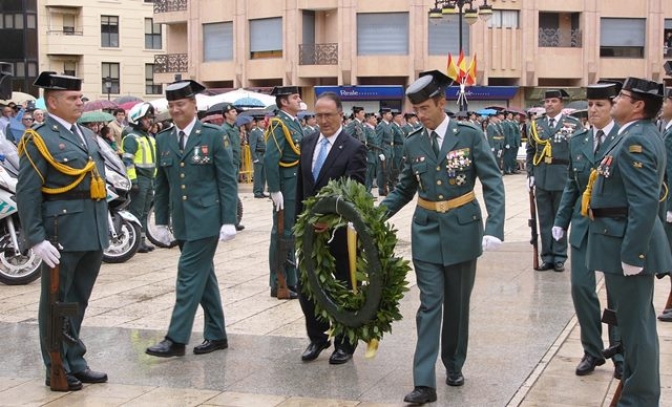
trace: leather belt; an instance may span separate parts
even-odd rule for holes
[[[608,207],[606,208],[589,208],[589,215],[591,219],[595,218],[610,217],[608,218],[628,217],[628,207]]]
[[[43,200],[48,201],[71,200],[81,200],[86,199],[91,200],[91,191],[70,191],[57,194],[43,194]]]
[[[559,159],[546,157],[544,160],[544,163],[550,165],[569,165],[569,160],[563,159]]]
[[[475,193],[471,191],[454,199],[439,201],[431,201],[418,197],[417,204],[421,208],[433,211],[440,213],[445,213],[452,209],[454,209],[464,205],[474,200],[475,200]]]

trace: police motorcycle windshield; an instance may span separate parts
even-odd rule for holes
[[[2,165],[13,177],[18,177],[19,167],[19,159],[17,147],[14,143],[4,138],[0,138],[0,154],[5,158],[2,158]]]
[[[121,159],[118,154],[114,151],[104,139],[98,136],[96,138],[100,151],[103,156],[106,166],[110,167],[116,171],[122,174],[126,174],[126,169]]]

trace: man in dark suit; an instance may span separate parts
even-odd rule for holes
[[[328,92],[321,95],[316,102],[315,111],[320,130],[304,138],[301,142],[300,150],[299,173],[296,190],[296,213],[297,217],[303,210],[303,200],[313,196],[331,180],[347,177],[364,184],[367,166],[366,161],[366,147],[353,136],[345,132],[341,125],[342,107],[341,99],[334,93]],[[299,289],[299,299],[306,321],[306,326],[310,344],[302,355],[303,362],[315,360],[323,350],[330,346],[327,333],[330,324],[315,317],[315,304]],[[329,246],[331,252],[335,259],[336,267],[335,277],[347,283],[349,279],[349,272],[346,237],[344,231],[339,230],[334,240]],[[329,364],[342,364],[351,359],[356,346],[343,337],[336,337],[334,343],[336,349],[330,357]],[[325,232],[325,226],[321,224],[314,225],[317,232]]]
[[[92,371],[84,357],[86,348],[79,335],[88,302],[100,269],[103,253],[108,244],[107,209],[104,192],[96,195],[95,179],[105,175],[104,164],[94,135],[89,129],[76,125],[82,111],[81,79],[47,71],[40,74],[33,86],[44,88],[44,98],[49,114],[46,122],[35,128],[32,134],[25,134],[20,145],[20,169],[17,186],[17,206],[28,247],[43,261],[38,320],[42,355],[47,373],[46,385],[51,386],[49,374],[51,363],[48,344],[50,268],[60,264],[59,301],[77,304],[77,314],[68,318],[67,333],[75,341],[63,343],[62,357],[69,391],[82,390],[82,383],[102,383],[108,381],[105,373]],[[81,170],[92,164],[92,170],[83,172],[84,177],[79,180],[50,164],[51,157],[74,170]],[[40,150],[35,144],[39,138],[44,142],[46,150]],[[68,186],[74,186],[71,190],[59,191]]]
[[[204,309],[204,342],[193,349],[194,354],[205,354],[228,347],[224,316],[213,260],[219,241],[226,241],[235,238],[237,184],[236,173],[230,139],[220,126],[201,123],[196,116],[196,94],[206,89],[197,82],[189,80],[176,82],[167,86],[166,95],[169,110],[175,125],[158,134],[156,148],[158,163],[155,203],[155,221],[159,240],[166,244],[170,242],[168,226],[172,222],[174,236],[178,241],[181,253],[178,263],[176,290],[176,300],[167,334],[164,340],[146,349],[147,354],[159,357],[183,356],[191,335],[194,320],[199,304]]]

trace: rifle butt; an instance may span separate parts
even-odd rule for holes
[[[623,386],[623,382],[619,380],[618,386],[617,386],[611,401],[609,405],[609,407],[617,407],[619,401],[621,396]]]
[[[669,295],[664,309],[668,309],[672,308],[672,286]],[[672,281],[672,274],[670,277]]]
[[[66,373],[63,367],[60,351],[60,349],[50,352],[51,365],[50,370],[50,389],[54,391],[69,391]]]

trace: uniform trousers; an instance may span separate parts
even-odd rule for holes
[[[559,209],[563,191],[551,191],[536,187],[535,192],[540,233],[541,243],[541,260],[552,265],[557,262],[565,262],[567,258],[567,237],[565,236],[559,241],[554,240],[552,236],[552,229],[555,217]]]

